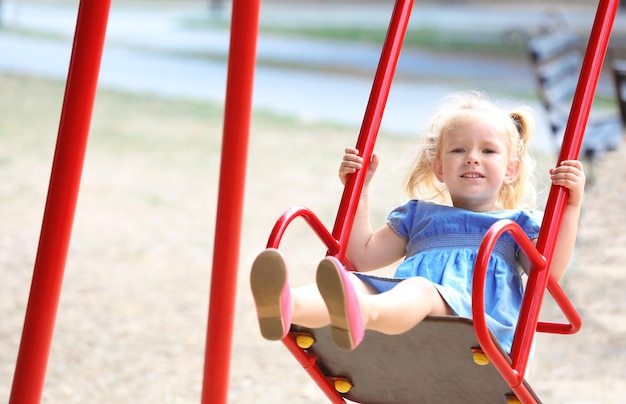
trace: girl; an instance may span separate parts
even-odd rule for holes
[[[471,284],[474,261],[483,235],[497,220],[510,219],[518,223],[532,241],[536,241],[540,226],[541,215],[531,209],[535,199],[534,186],[530,179],[532,167],[527,148],[534,129],[534,120],[529,110],[521,107],[508,112],[496,106],[479,92],[466,92],[451,95],[431,120],[406,181],[406,190],[413,199],[390,212],[385,225],[374,231],[370,225],[368,207],[368,186],[379,162],[376,155],[372,155],[345,256],[358,272],[347,272],[335,257],[326,257],[318,266],[315,284],[291,289],[289,285],[287,268],[279,251],[269,248],[257,257],[251,270],[251,285],[262,335],[269,340],[281,339],[287,334],[292,323],[313,329],[330,324],[332,338],[339,349],[351,351],[361,342],[366,328],[393,335],[406,332],[429,315],[454,315],[471,318]],[[485,303],[488,325],[503,348],[509,353],[521,304],[523,289],[519,268],[530,269],[528,260],[510,236],[505,235],[498,242],[490,261],[487,274]],[[565,161],[550,171],[552,183],[569,189],[569,196],[552,262],[551,273],[558,280],[564,274],[574,248],[585,180],[581,162]],[[358,150],[347,148],[339,170],[340,180],[345,184],[347,176],[361,169],[363,162]],[[393,278],[381,278],[362,273],[389,265],[404,257]]]

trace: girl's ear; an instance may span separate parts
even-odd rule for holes
[[[433,170],[434,173],[436,177],[439,181],[443,183],[444,182],[443,175],[443,168],[441,160],[439,157],[435,157],[432,162]]]
[[[508,163],[507,170],[505,175],[504,182],[506,184],[511,184],[516,177],[520,167],[520,161],[517,159],[513,159]]]

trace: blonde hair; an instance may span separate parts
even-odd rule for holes
[[[519,160],[518,172],[511,182],[501,187],[495,206],[500,209],[534,208],[536,203],[536,193],[533,175],[535,162],[528,152],[528,145],[535,129],[534,117],[530,108],[523,106],[518,106],[508,112],[491,102],[485,94],[477,91],[466,91],[452,94],[446,97],[428,125],[416,155],[405,180],[405,189],[409,197],[444,204],[451,204],[450,195],[444,183],[438,181],[433,170],[433,161],[441,154],[442,139],[447,133],[480,120],[487,120],[496,127],[500,127],[509,140],[509,160]]]

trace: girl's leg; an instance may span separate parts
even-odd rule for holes
[[[366,328],[389,334],[399,334],[408,331],[429,315],[451,315],[451,311],[432,283],[425,278],[417,277],[404,280],[388,292],[377,293],[358,277],[345,271],[334,257],[328,257],[319,264],[317,274],[317,285],[330,315],[331,333],[335,344],[342,350],[353,350],[360,342]]]
[[[411,329],[429,315],[449,315],[453,314],[433,284],[428,279],[421,277],[405,279],[392,289],[383,293],[358,296],[365,328],[388,334],[401,334]]]
[[[293,304],[293,314],[292,323],[309,328],[320,328],[326,326],[330,323],[330,318],[325,304],[315,284],[307,285],[291,289]]]
[[[311,328],[318,328],[331,324],[337,344],[347,351],[355,348],[362,338],[365,328],[389,334],[399,334],[409,330],[429,315],[451,315],[451,311],[432,283],[425,278],[417,277],[402,281],[390,291],[378,294],[356,276],[346,273],[339,262],[331,257],[323,260],[318,269],[317,285],[309,285],[291,289],[288,280],[288,273],[283,257],[278,250],[268,249],[260,254],[254,262],[251,273],[251,286],[262,336],[271,340],[281,339],[287,334],[292,323]]]

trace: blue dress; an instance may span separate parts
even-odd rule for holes
[[[443,298],[455,314],[462,317],[471,318],[471,288],[474,264],[479,246],[485,233],[498,220],[509,219],[518,223],[531,240],[538,237],[541,220],[541,212],[526,210],[505,210],[482,213],[415,200],[411,201],[393,210],[388,216],[387,223],[397,234],[407,240],[405,260],[398,266],[393,278],[386,278],[357,273],[360,278],[370,284],[380,293],[388,291],[404,279],[417,276],[425,277],[434,283]],[[487,268],[485,291],[485,308],[488,326],[503,348],[509,353],[522,301],[523,287],[518,259],[519,248],[511,236],[505,234],[497,242]]]

